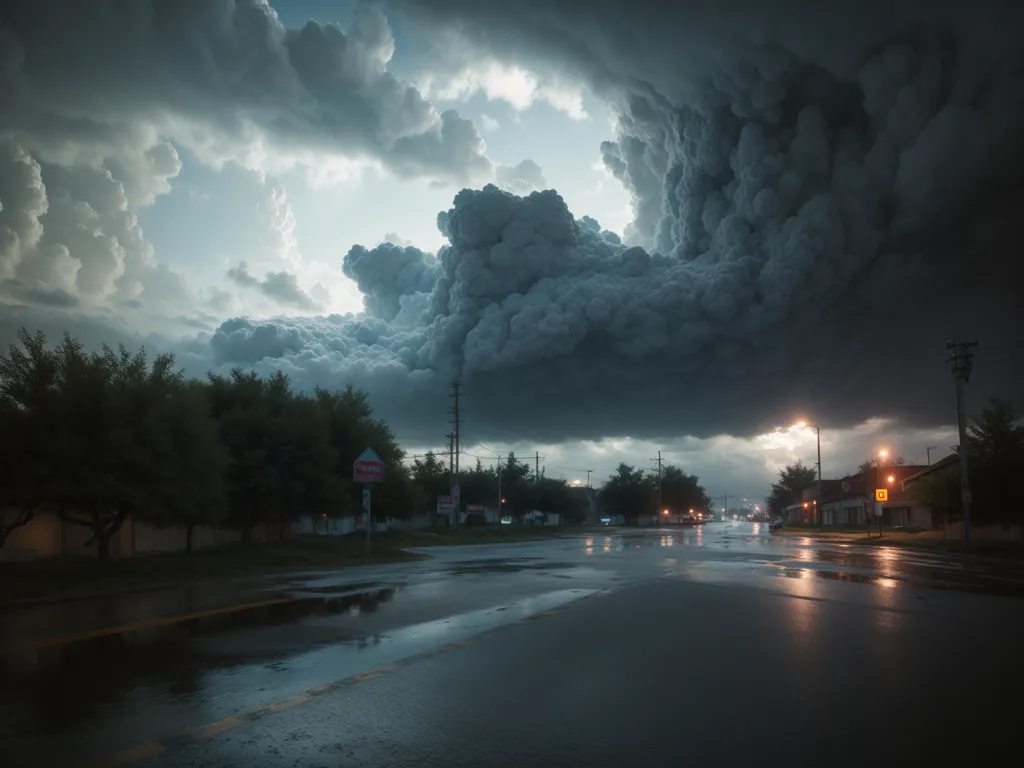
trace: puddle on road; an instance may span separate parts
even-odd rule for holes
[[[540,558],[520,558],[516,559],[506,559],[475,561],[463,561],[452,565],[444,569],[445,573],[452,575],[461,575],[487,573],[513,573],[528,570],[538,571],[542,573],[549,570],[565,569],[578,567],[578,563],[537,561]]]
[[[381,665],[388,664],[507,623],[538,614],[593,593],[591,589],[565,589],[374,634],[358,636],[341,624],[316,626],[315,618],[351,611],[372,612],[394,595],[394,589],[339,598],[311,599],[254,610],[245,620],[228,616],[216,629],[207,621],[107,636],[17,655],[0,655],[0,743],[28,745],[45,741],[44,734],[62,734],[45,748],[59,750],[65,737],[70,745],[123,743],[127,736],[144,740],[158,738]],[[248,654],[248,647],[261,638],[261,632],[238,632],[231,638],[231,629],[269,626],[290,644],[261,661]],[[296,617],[314,618],[313,630],[332,628],[329,640],[315,645],[303,642],[311,626],[296,624]],[[223,653],[211,654],[200,649],[207,639],[224,645]]]
[[[0,698],[15,697],[30,700],[39,721],[67,724],[87,716],[101,703],[115,699],[137,685],[167,685],[172,693],[185,694],[195,690],[199,676],[211,668],[227,669],[296,648],[294,639],[288,636],[300,622],[326,617],[357,616],[373,613],[396,594],[397,589],[391,588],[334,597],[312,597],[196,618],[171,624],[90,638],[53,646],[0,653]],[[315,627],[303,633],[307,638],[306,647],[329,642],[371,643],[373,639],[340,627],[318,632]],[[218,642],[257,629],[250,642],[236,644],[231,652],[220,652]]]
[[[872,585],[887,588],[907,588],[963,592],[995,596],[1024,598],[1024,583],[980,578],[968,578],[944,580],[925,580],[898,576],[876,575],[854,572],[810,568],[776,567],[780,576],[795,579],[815,578]]]
[[[381,587],[378,582],[361,582],[356,583],[317,587],[310,587],[294,586],[289,591],[299,594],[313,594],[329,596],[338,596],[349,595],[355,592],[363,592],[375,590]],[[404,583],[393,583],[388,586],[394,589],[401,589],[407,585]]]

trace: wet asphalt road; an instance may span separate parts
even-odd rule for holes
[[[892,764],[923,760],[986,762],[1016,753],[1021,716],[1024,565],[952,559],[885,548],[866,549],[770,537],[756,525],[732,523],[685,530],[621,531],[548,541],[432,550],[430,560],[221,586],[157,592],[0,612],[0,764],[7,766],[141,765],[150,768],[197,766],[484,766],[496,765],[675,766],[693,760],[801,765]]]

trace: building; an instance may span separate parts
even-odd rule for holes
[[[823,480],[819,494],[819,483],[814,483],[805,490],[800,501],[786,508],[787,523],[799,525],[813,525],[819,522],[817,510],[818,504],[822,505],[824,526],[878,526],[877,514],[881,514],[883,528],[902,528],[929,529],[941,527],[943,521],[934,520],[931,510],[915,502],[909,488],[914,478],[921,476],[932,468],[924,465],[895,465],[870,470],[866,473],[858,473],[834,480]],[[885,490],[885,501],[878,500],[875,493],[879,490]]]

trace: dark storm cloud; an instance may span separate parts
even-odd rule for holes
[[[1023,12],[1007,3],[693,3],[458,0],[419,2],[399,2],[419,28],[471,62],[478,52],[584,79],[620,113],[620,137],[596,150],[633,195],[637,215],[625,245],[591,218],[575,218],[555,190],[518,197],[494,187],[460,192],[437,224],[451,244],[435,255],[387,244],[350,250],[342,266],[367,297],[365,314],[311,319],[231,320],[184,352],[189,365],[250,366],[267,371],[280,366],[301,386],[351,383],[371,389],[374,403],[402,437],[434,442],[448,429],[444,386],[456,376],[464,382],[467,439],[549,442],[610,435],[745,434],[802,416],[828,427],[849,426],[871,416],[900,416],[919,424],[949,423],[952,381],[945,369],[943,342],[953,333],[981,341],[972,392],[1024,400],[1019,248],[1024,111],[1024,69],[1017,39]]]
[[[413,88],[396,79],[386,68],[395,46],[388,24],[378,8],[360,5],[348,30],[311,20],[298,30],[283,27],[272,8],[261,0],[144,0],[112,3],[101,0],[11,0],[0,13],[0,130],[52,155],[67,154],[71,145],[92,145],[103,157],[121,152],[127,165],[146,172],[165,160],[148,154],[148,144],[130,155],[123,147],[147,140],[139,125],[186,143],[207,156],[229,158],[262,153],[267,143],[279,153],[329,151],[377,159],[400,174],[426,174],[464,180],[489,176],[493,170],[474,126],[451,111],[440,114]]]
[[[600,148],[607,166],[632,192],[637,213],[627,249],[570,214],[554,192],[518,199],[494,189],[461,193],[438,223],[452,245],[438,254],[439,272],[431,289],[418,282],[428,262],[412,250],[357,252],[370,318],[318,329],[319,336],[288,356],[332,359],[309,350],[338,348],[340,371],[352,360],[430,374],[438,384],[459,374],[467,385],[479,435],[552,439],[609,434],[748,432],[804,414],[838,427],[875,415],[898,415],[923,424],[950,421],[943,343],[952,333],[975,337],[984,343],[973,386],[1012,397],[1021,397],[1022,318],[1017,303],[1019,262],[1006,252],[1020,216],[1024,70],[1016,38],[1022,11],[1004,3],[717,3],[521,2],[394,2],[450,51],[463,45],[466,63],[481,52],[583,78],[621,113],[619,139]]]

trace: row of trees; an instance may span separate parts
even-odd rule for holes
[[[698,476],[688,474],[680,468],[670,465],[665,467],[659,477],[656,473],[648,472],[621,462],[615,473],[600,488],[600,501],[608,512],[622,515],[627,521],[643,515],[659,514],[663,508],[674,514],[686,514],[691,510],[705,512],[711,511],[712,501],[700,484]]]
[[[68,334],[57,347],[49,348],[44,336],[22,330],[7,356],[0,356],[0,523],[0,548],[13,529],[29,522],[42,510],[53,510],[65,521],[89,529],[101,560],[109,556],[110,542],[129,515],[158,524],[185,526],[190,549],[192,531],[196,525],[231,525],[249,538],[257,524],[275,522],[283,527],[302,514],[349,515],[360,507],[360,490],[351,481],[352,461],[370,444],[388,465],[386,480],[375,489],[374,506],[383,514],[408,515],[423,495],[402,463],[403,454],[387,424],[374,417],[366,393],[349,388],[336,392],[319,389],[308,395],[294,392],[282,372],[266,378],[237,369],[228,376],[209,375],[205,380],[187,379],[167,354],[148,361],[144,350],[133,354],[122,348],[90,353]]]
[[[459,481],[463,504],[497,507],[500,487],[502,514],[519,517],[534,510],[559,514],[561,518],[570,522],[584,521],[588,507],[588,489],[581,487],[571,486],[565,480],[536,475],[528,464],[518,459],[511,451],[507,457],[492,468],[485,467],[478,458],[474,467],[460,470]],[[426,508],[432,506],[437,496],[449,494],[452,479],[451,468],[440,455],[430,452],[414,460],[411,474],[424,493]]]

